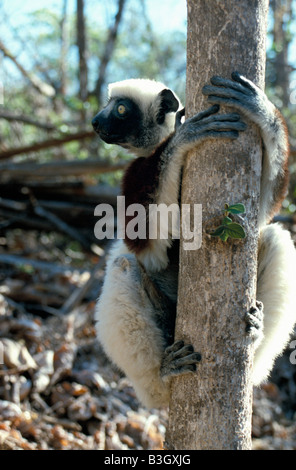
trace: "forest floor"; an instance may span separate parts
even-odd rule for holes
[[[95,337],[94,318],[95,302],[100,293],[104,275],[104,257],[79,251],[62,236],[34,231],[7,230],[0,240],[0,449],[44,450],[95,449],[163,449],[168,410],[145,410],[139,403],[130,382],[109,363]],[[260,389],[254,389],[253,422],[253,449],[296,449],[296,367],[289,362],[290,349],[278,360],[270,381]]]

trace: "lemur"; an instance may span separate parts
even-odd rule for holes
[[[136,159],[131,162],[123,176],[122,193],[126,199],[126,206],[136,203],[144,205],[149,223],[148,204],[178,204],[182,168],[186,154],[207,138],[235,139],[246,127],[241,115],[257,124],[263,141],[263,160],[259,217],[259,242],[257,300],[256,307],[246,313],[246,334],[251,335],[256,347],[252,382],[257,386],[268,377],[276,357],[281,354],[289,339],[290,334],[296,321],[296,260],[295,249],[289,233],[278,224],[268,224],[279,208],[286,192],[288,180],[288,135],[283,117],[262,91],[241,74],[234,72],[231,80],[215,76],[203,90],[212,106],[183,122],[184,109],[178,97],[162,83],[143,79],[126,80],[109,85],[109,100],[105,108],[96,115],[92,122],[94,129],[106,143],[119,145],[136,155]],[[130,238],[115,241],[108,260],[103,288],[97,304],[95,316],[98,338],[108,356],[130,379],[141,402],[148,408],[166,406],[169,401],[171,377],[176,374],[193,373],[202,356],[192,346],[181,341],[174,342],[174,329],[176,310],[178,274],[178,244],[170,231],[168,239]],[[218,114],[220,104],[232,107],[235,112]]]

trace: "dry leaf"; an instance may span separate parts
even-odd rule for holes
[[[0,400],[0,416],[4,419],[11,419],[21,415],[23,413],[22,412],[21,408],[17,405],[9,401],[5,400]]]
[[[0,341],[0,348],[3,352],[4,364],[9,368],[16,368],[21,370],[30,369],[34,369],[38,366],[35,361],[24,344],[7,338],[2,338]]]
[[[36,372],[34,376],[34,390],[40,393],[44,391],[50,382],[50,378],[54,371],[54,353],[52,350],[44,351],[33,356],[38,366],[38,370]]]

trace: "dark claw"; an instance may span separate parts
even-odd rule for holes
[[[245,79],[243,75],[236,71],[234,71],[231,75],[232,79],[237,82],[241,84],[245,87],[254,92],[254,87],[250,82]]]
[[[263,303],[259,301],[256,301],[256,306],[250,308],[250,309],[246,314],[245,316],[246,328],[245,330],[248,335],[255,339],[256,339],[262,335],[263,329]]]
[[[183,341],[177,341],[172,345],[166,348],[163,359],[160,372],[163,378],[174,375],[178,375],[190,372],[194,372],[196,369],[196,363],[200,362],[201,358],[201,354],[194,352],[194,347],[190,344],[185,345]]]
[[[232,72],[231,76],[233,80],[238,81],[238,82],[241,81],[241,74],[237,71],[233,71],[235,72]]]
[[[184,341],[180,340],[175,342],[172,345],[167,347],[165,351],[166,354],[172,353],[182,349],[184,346]]]

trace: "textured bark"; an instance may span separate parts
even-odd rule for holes
[[[86,101],[88,94],[88,76],[87,57],[86,36],[86,32],[84,12],[84,0],[77,0],[77,44],[79,52],[79,81],[80,85],[79,92],[79,96],[82,101]]]
[[[257,244],[258,234],[257,224],[260,186],[261,162],[261,140],[255,127],[249,123],[248,130],[234,142],[221,140],[207,142],[189,155],[184,170],[182,188],[182,203],[200,203],[203,209],[203,232],[201,249],[194,251],[181,251],[176,339],[181,338],[194,345],[196,351],[203,355],[195,375],[175,378],[172,389],[169,424],[166,439],[168,449],[247,449],[251,447],[251,424],[252,390],[250,379],[253,350],[245,335],[244,314],[256,301]],[[239,71],[255,82],[260,87],[264,87],[266,21],[268,5],[268,0],[221,1],[217,0],[188,0],[187,87],[186,111],[189,116],[209,106],[201,92],[202,88],[214,74],[229,78],[232,71]],[[244,203],[247,212],[243,223],[247,236],[244,240],[229,240],[225,243],[209,236],[206,232],[220,225],[224,203],[234,204],[239,202]]]

